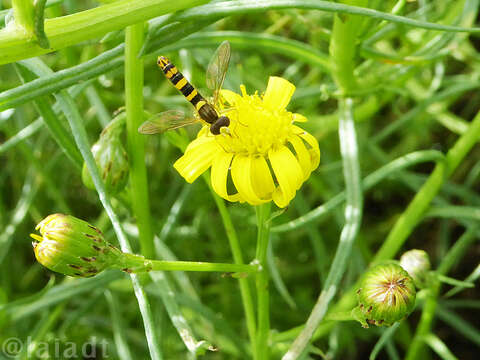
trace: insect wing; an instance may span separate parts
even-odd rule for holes
[[[198,121],[198,120],[192,117],[186,117],[184,112],[179,110],[170,110],[155,115],[146,121],[139,127],[138,131],[143,134],[155,134],[183,127],[184,126],[192,124]]]
[[[206,79],[206,83],[209,89],[213,90],[214,102],[215,104],[218,97],[219,90],[220,90],[224,82],[230,59],[230,45],[228,41],[224,41],[217,49],[210,62],[207,69]]]

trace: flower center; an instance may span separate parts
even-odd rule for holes
[[[265,105],[262,98],[258,94],[246,95],[245,87],[241,86],[242,96],[237,98],[233,107],[225,109],[222,115],[228,116],[231,122],[228,130],[217,136],[218,141],[225,151],[237,154],[242,153],[250,155],[266,155],[270,149],[282,146],[286,143],[287,139],[292,133],[292,126],[293,114],[285,110],[272,109]]]

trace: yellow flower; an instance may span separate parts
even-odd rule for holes
[[[228,116],[231,122],[228,128],[222,128],[221,134],[215,136],[210,133],[209,126],[204,126],[186,149],[185,154],[175,162],[174,167],[189,184],[211,167],[211,183],[215,192],[226,200],[246,202],[252,205],[257,205],[273,200],[277,206],[285,208],[294,197],[296,192],[314,169],[319,165],[320,153],[316,139],[293,123],[308,121],[303,115],[289,112],[286,108],[295,90],[295,86],[283,78],[277,77],[270,77],[264,96],[256,94],[248,95],[243,84],[241,88],[241,95],[222,89],[221,94],[224,108],[221,115]],[[234,188],[234,193],[229,193],[227,189]]]

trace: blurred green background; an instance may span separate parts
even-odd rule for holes
[[[29,338],[49,344],[50,358],[56,341],[63,350],[69,341],[81,346],[95,338],[96,358],[120,358],[114,339],[120,333],[134,359],[149,358],[142,320],[128,276],[112,271],[91,279],[71,280],[50,272],[35,261],[29,236],[38,222],[50,213],[65,212],[97,225],[114,244],[116,236],[95,192],[84,187],[79,169],[68,159],[40,120],[32,98],[0,111],[0,345],[15,336],[25,344]],[[157,54],[167,55],[193,84],[204,90],[206,67],[217,45],[223,40],[231,41],[232,57],[224,87],[238,92],[240,84],[245,84],[248,92],[264,91],[269,76],[283,76],[298,87],[288,110],[305,115],[310,121],[303,126],[318,139],[321,152],[321,165],[304,185],[286,211],[273,220],[274,227],[303,215],[345,190],[337,129],[337,88],[328,70],[320,65],[328,55],[333,16],[331,12],[289,8],[234,15],[204,24],[195,21],[181,24],[178,29],[192,27],[190,40],[175,37],[179,29],[154,31],[157,19],[151,20],[145,59],[144,107],[150,113],[179,108],[191,111],[191,106],[179,95],[154,64]],[[479,34],[439,32],[367,18],[359,35],[356,74],[361,84],[354,102],[362,177],[369,174],[402,155],[421,150],[448,151],[479,111],[480,93]],[[220,215],[206,184],[200,179],[190,186],[171,166],[182,154],[165,136],[157,135],[146,138],[146,158],[151,217],[154,232],[179,260],[229,262],[233,261]],[[271,293],[272,358],[279,359],[295,338],[287,331],[305,322],[320,292],[338,244],[339,235],[344,224],[342,205],[331,208],[324,216],[294,231],[271,233]],[[181,279],[166,273],[183,314],[199,339],[205,339],[219,349],[204,356],[209,359],[246,359],[249,345],[237,280],[217,273],[190,273]],[[69,86],[87,130],[92,144],[116,111],[125,105],[122,51],[105,64],[92,67],[99,74],[92,76],[78,66],[120,45],[124,40],[123,31],[115,31],[102,39],[94,38],[39,57],[55,72],[68,69],[80,78]],[[428,251],[434,270],[467,226],[475,226],[480,219],[480,148],[474,147],[432,202],[433,210],[410,235],[402,250],[417,248]],[[426,162],[391,174],[364,193],[364,218],[337,298],[344,294],[363,272],[393,225],[433,170],[435,163]],[[480,348],[479,291],[475,288],[465,289],[451,297],[442,296],[453,286],[443,286],[432,330],[459,360],[477,359]],[[339,322],[314,342],[307,359],[368,359],[384,328],[363,329],[357,322]],[[478,1],[450,1],[420,0],[405,3],[399,14],[423,21],[464,26],[478,26]],[[166,313],[154,283],[146,284],[165,359],[187,359],[189,355]],[[254,258],[256,237],[255,216],[251,206],[237,203],[227,205],[247,261]],[[399,327],[377,359],[402,359],[413,335],[421,313],[419,308]],[[22,85],[19,72],[27,72],[27,81],[35,78],[22,64],[0,65],[0,105],[9,100],[9,91]],[[447,276],[463,281],[479,266],[480,246],[475,241],[456,263]],[[131,236],[134,251],[139,252],[128,189],[113,199],[114,209]],[[108,2],[63,0],[46,9],[46,18],[76,13]],[[389,13],[397,2],[371,0],[368,7]],[[51,92],[42,97],[69,130]],[[198,126],[187,129],[190,139],[195,136]],[[423,359],[435,359],[438,355],[425,352]],[[30,359],[42,358],[32,353],[19,356]],[[1,6],[7,10],[11,3],[4,1]]]

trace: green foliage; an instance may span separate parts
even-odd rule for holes
[[[479,235],[480,201],[479,190],[480,88],[478,0],[385,1],[251,0],[213,1],[188,0],[48,1],[11,0],[0,3],[0,266],[0,358],[16,353],[25,360],[56,356],[54,351],[90,344],[98,358],[209,359],[399,359],[426,359],[431,351],[444,359],[474,359],[480,343],[480,326],[470,313],[480,307],[478,288],[478,257],[473,249]],[[298,88],[287,110],[305,115],[309,121],[301,125],[318,140],[321,152],[321,166],[312,173],[286,211],[261,206],[255,210],[245,204],[223,202],[209,187],[209,176],[188,185],[171,167],[197,132],[195,126],[147,138],[136,131],[148,112],[153,114],[171,109],[193,110],[156,67],[156,56],[165,54],[205,96],[205,69],[214,50],[225,39],[231,43],[232,57],[224,88],[236,91],[244,83],[248,93],[262,92],[269,76],[285,77]],[[61,211],[100,227],[107,241],[151,259],[229,264],[236,269],[255,260],[263,270],[258,274],[172,271],[137,275],[108,270],[90,279],[75,279],[54,274],[36,263],[28,235],[45,216]],[[349,315],[356,304],[356,290],[366,268],[383,260],[398,259],[401,252],[417,248],[427,252],[432,264],[432,280],[417,295],[417,304],[411,316],[389,328],[362,329]],[[116,137],[128,154],[129,180],[122,192],[111,191],[102,180],[102,171],[90,150],[106,126],[125,106],[125,136]],[[82,184],[82,164],[91,175],[93,191]],[[20,349],[4,347],[14,337],[26,346]]]

